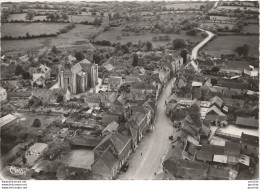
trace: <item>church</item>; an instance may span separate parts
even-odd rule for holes
[[[84,92],[88,89],[97,85],[98,83],[98,65],[93,63],[92,63],[86,59],[85,59],[74,65],[69,64],[71,63],[66,63],[64,67],[60,72],[59,76],[58,77],[59,86],[63,89],[69,89],[69,91],[73,94],[78,94]]]

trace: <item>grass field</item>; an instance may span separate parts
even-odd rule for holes
[[[67,24],[59,23],[3,23],[1,29],[1,35],[4,36],[11,36],[13,37],[26,36],[27,31],[30,35],[53,34],[57,32]]]
[[[189,36],[185,34],[185,32],[180,33],[182,34],[167,34],[161,33],[157,34],[151,33],[147,31],[143,34],[137,35],[133,33],[132,32],[130,36],[122,36],[120,27],[112,27],[114,28],[110,28],[110,30],[106,32],[104,32],[97,36],[96,40],[108,40],[114,43],[120,42],[121,43],[128,43],[126,42],[138,43],[139,40],[144,41],[151,41],[154,47],[165,45],[169,42],[170,42],[176,38],[181,38],[185,40],[188,40],[192,42],[197,42],[202,40],[202,36],[198,34],[197,36]],[[156,36],[156,37],[161,36],[165,36],[163,35],[168,35],[171,39],[168,41],[152,41],[152,38]],[[122,38],[121,40],[116,38],[118,37],[116,36],[121,36]]]
[[[203,49],[204,50],[208,53],[207,54],[217,57],[220,57],[222,53],[223,54],[233,54],[236,47],[246,44],[249,45],[250,49],[250,53],[249,57],[251,55],[255,57],[258,57],[259,55],[258,48],[259,50],[259,37],[257,36],[220,36],[215,39],[207,44]]]
[[[247,26],[243,26],[242,32],[247,33],[259,33],[259,26],[256,24],[248,24]]]
[[[167,3],[166,8],[174,8],[174,10],[178,10],[178,9],[182,10],[195,9],[200,9],[201,4],[202,5],[205,5],[205,3],[173,3],[175,4],[170,3],[172,4],[168,4]]]
[[[73,22],[74,22],[78,23],[83,21],[87,21],[91,22],[94,21],[95,17],[96,16],[84,15],[71,15],[73,16],[69,16],[69,18],[70,22],[72,18]]]
[[[59,48],[65,48],[74,50],[75,49],[82,49],[93,48],[93,47],[89,42],[89,40],[90,36],[98,30],[98,27],[94,26],[86,25],[76,24],[76,27],[66,33],[58,35],[57,37],[50,37],[34,39],[24,40],[3,40],[2,43],[2,50],[1,48],[2,53],[25,53],[30,50],[38,50],[41,52],[51,48],[54,45]]]

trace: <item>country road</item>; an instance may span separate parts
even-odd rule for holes
[[[164,155],[166,154],[170,144],[168,137],[173,133],[172,121],[166,116],[165,109],[165,102],[166,98],[170,95],[171,91],[171,86],[176,81],[174,77],[164,88],[160,97],[158,101],[155,126],[154,125],[155,130],[150,132],[145,135],[143,141],[139,145],[135,152],[130,156],[129,163],[129,167],[128,171],[124,173],[122,172],[118,177],[118,179],[148,180],[153,180],[157,178],[154,173],[158,173],[162,172],[161,164],[163,160]],[[200,30],[205,32],[209,35],[195,47],[193,48],[191,56],[192,61],[190,63],[196,65],[195,70],[197,66],[194,60],[197,58],[198,51],[215,35],[208,31],[203,30],[198,28]]]

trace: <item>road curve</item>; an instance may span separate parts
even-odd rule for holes
[[[192,49],[191,58],[191,62],[190,62],[197,71],[198,68],[198,66],[195,62],[196,58],[197,60],[198,51],[207,43],[214,37],[214,34],[212,32],[208,31],[198,28],[197,29],[202,31],[206,33],[207,33],[208,36],[197,45]]]

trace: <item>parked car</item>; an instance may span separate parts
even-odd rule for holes
[[[127,162],[122,166],[121,170],[124,172],[126,172],[129,166],[129,163]]]

